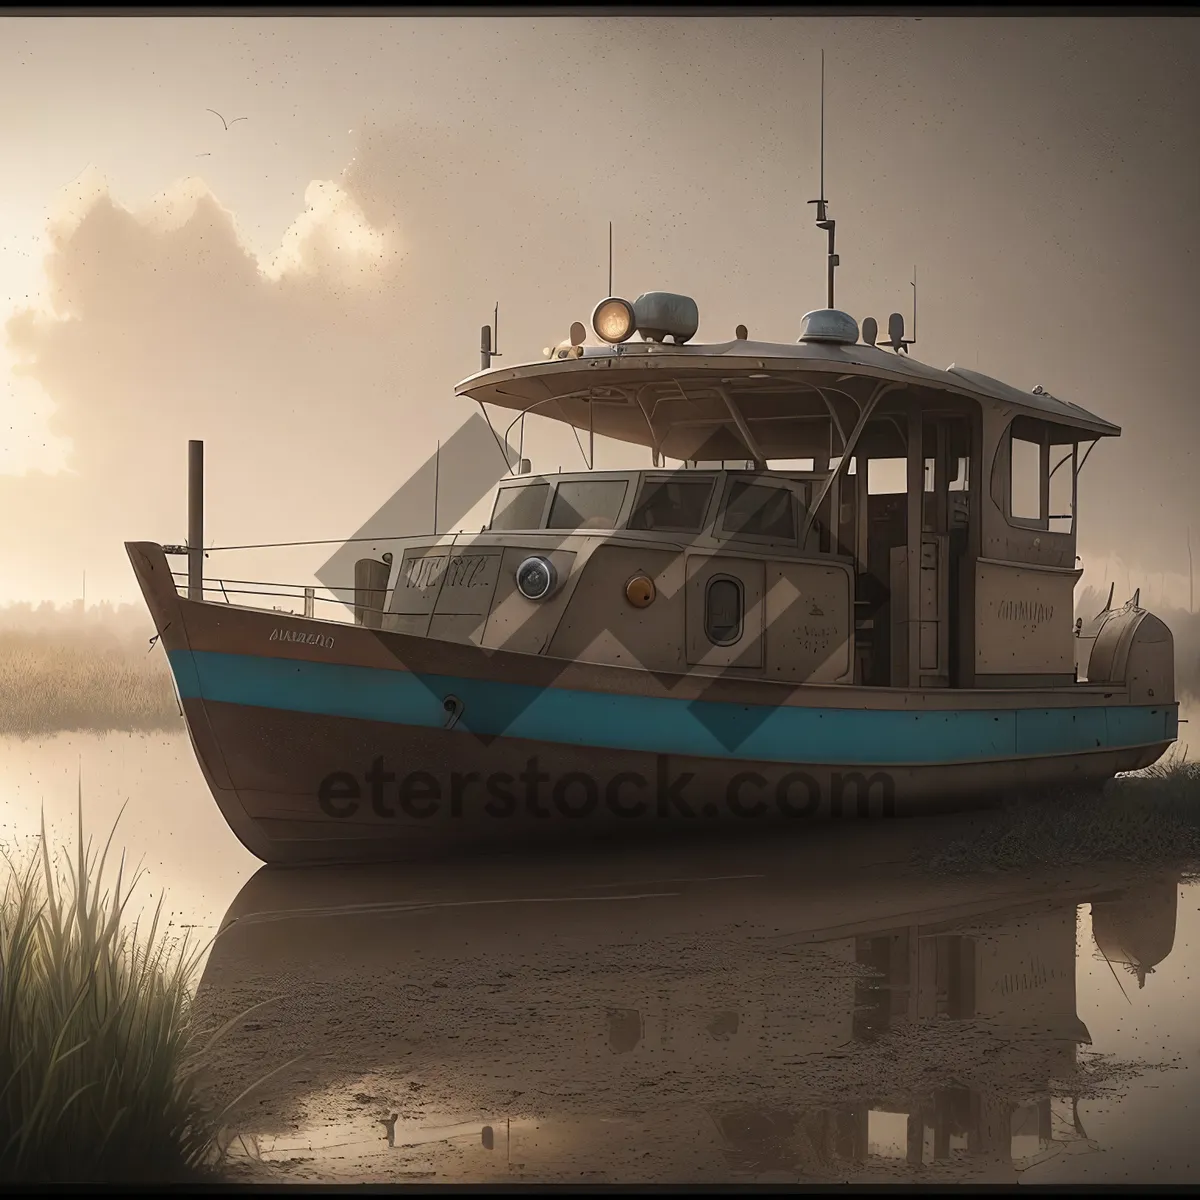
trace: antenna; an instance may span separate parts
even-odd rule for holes
[[[433,527],[432,531],[435,536],[437,535],[439,488],[440,480],[440,441],[439,439],[435,453],[434,493],[433,498]]]
[[[610,220],[609,225],[608,258],[608,289],[606,294],[611,297],[613,294],[613,225]]]
[[[914,265],[911,286],[913,290],[913,336],[909,338],[904,337],[904,320],[901,313],[892,313],[888,322],[888,342],[895,353],[903,352],[908,353],[908,348],[916,342],[917,302],[916,265]]]
[[[917,267],[914,263],[913,276],[911,284],[913,291],[913,330],[912,337],[905,346],[915,344],[917,336]]]
[[[824,187],[824,147],[825,141],[824,128],[825,87],[824,74],[824,50],[821,54],[820,130],[820,198],[808,202],[817,206],[816,223],[818,228],[828,232],[827,270],[827,308],[834,309],[834,272],[839,263],[839,257],[835,252],[835,221],[827,217],[826,202]]]
[[[821,65],[820,76],[820,194],[823,203],[825,198],[824,187],[824,159],[825,97],[824,64],[824,52],[822,48],[820,60]]]
[[[486,325],[481,328],[480,352],[481,356],[481,370],[488,370],[491,365],[491,358],[502,356],[496,347],[498,347],[498,302],[495,303],[493,328]]]

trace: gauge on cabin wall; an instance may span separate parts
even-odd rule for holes
[[[649,606],[656,597],[656,589],[652,580],[647,575],[639,573],[631,578],[626,584],[625,591],[626,599],[633,607],[641,609]]]
[[[524,560],[517,569],[515,577],[516,586],[521,595],[530,601],[544,601],[552,595],[557,584],[557,572],[550,561],[540,556],[533,556]]]

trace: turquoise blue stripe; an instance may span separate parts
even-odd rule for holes
[[[1173,706],[1127,706],[1008,710],[900,711],[794,707],[773,708],[759,724],[747,719],[755,710],[743,705],[620,695],[360,667],[211,652],[172,651],[169,656],[182,698],[434,728],[445,725],[444,696],[454,694],[464,705],[457,728],[487,735],[503,735],[547,742],[715,758],[771,762],[870,765],[968,762],[1015,756],[1039,756],[1143,745],[1175,740],[1177,712]]]

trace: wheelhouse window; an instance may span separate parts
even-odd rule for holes
[[[1007,481],[999,469],[1004,459],[998,454],[993,477],[993,494],[1000,503],[1002,480],[1005,485],[1005,513],[1010,523],[1027,528],[1068,535],[1073,533],[1078,470],[1080,465],[1076,435],[1072,429],[1018,416],[1010,426],[1006,446],[1002,443],[1001,452],[1007,449]]]
[[[537,482],[501,487],[498,491],[489,528],[494,531],[535,530],[541,527],[550,485],[544,482]]]
[[[708,639],[714,646],[727,646],[735,644],[742,636],[744,609],[744,595],[741,582],[733,577],[718,575],[710,579],[705,590],[705,632]]]
[[[968,492],[970,488],[969,479],[970,458],[961,456],[956,459],[953,478],[949,481],[948,488],[949,492]]]
[[[1043,448],[1039,442],[1012,434],[1010,440],[1010,469],[1009,516],[1021,520],[1040,521],[1046,516],[1043,506],[1043,472],[1042,468]]]
[[[652,531],[699,532],[702,528],[714,486],[713,479],[687,480],[650,480],[643,483],[629,523],[629,529]]]
[[[730,534],[795,542],[797,535],[795,499],[792,490],[763,484],[735,480],[729,485],[724,506],[723,527]]]
[[[551,529],[611,529],[615,527],[623,505],[628,485],[625,479],[609,480],[590,479],[559,482],[546,526]]]
[[[907,493],[907,460],[902,457],[883,457],[867,459],[867,490],[869,495],[903,495]]]

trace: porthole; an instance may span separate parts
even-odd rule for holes
[[[524,560],[517,569],[515,577],[516,586],[521,595],[531,601],[544,601],[552,595],[557,584],[557,574],[552,562],[540,556],[533,556]]]
[[[740,581],[730,576],[718,575],[709,580],[705,593],[705,632],[709,641],[715,646],[731,646],[742,638],[744,614],[744,591]]]

